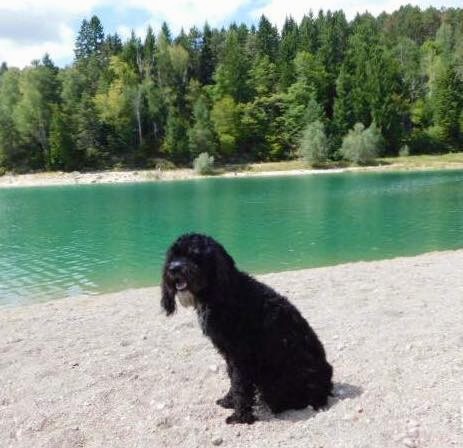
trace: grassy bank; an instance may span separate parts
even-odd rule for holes
[[[322,167],[313,167],[300,160],[227,165],[215,167],[214,175],[231,177],[238,176],[254,176],[278,174],[287,175],[352,171],[383,171],[441,169],[463,169],[463,152],[438,155],[429,155],[383,158],[378,159],[374,165],[366,166],[349,165],[345,162],[335,162],[329,163]],[[17,175],[8,173],[0,177],[0,187],[16,187],[62,185],[116,183],[124,183],[164,181],[192,179],[202,177],[189,168],[182,168],[169,170],[120,170],[93,172],[42,172]]]
[[[360,169],[364,170],[375,169],[428,169],[463,168],[463,152],[433,155],[421,155],[401,157],[389,157],[379,158],[374,165],[360,167],[355,165],[351,165],[343,161],[327,163],[323,168],[328,169]],[[269,162],[229,165],[221,169],[221,172],[238,171],[253,173],[261,173],[263,172],[320,169],[320,167],[313,168],[305,162],[301,160],[290,160],[292,161]]]

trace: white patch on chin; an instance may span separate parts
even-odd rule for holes
[[[195,297],[188,289],[181,291],[177,291],[176,297],[180,304],[184,307],[195,307],[196,305]]]

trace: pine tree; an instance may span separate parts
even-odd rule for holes
[[[218,98],[229,95],[238,102],[244,102],[248,100],[250,96],[249,81],[249,74],[250,64],[240,43],[238,32],[233,30],[228,33],[225,45],[224,57],[218,66],[214,76],[216,84],[214,88],[215,94]]]
[[[280,83],[282,90],[286,90],[295,80],[295,74],[294,59],[296,55],[298,47],[298,28],[296,23],[290,16],[285,22],[282,31],[282,35],[279,54],[279,63],[278,65],[280,73]]]
[[[68,118],[63,113],[58,106],[54,106],[53,109],[50,129],[49,142],[50,148],[49,163],[49,167],[53,169],[63,169],[67,171],[74,169],[78,160],[74,152],[74,148],[71,134],[69,133]]]
[[[104,34],[103,27],[98,17],[94,15],[88,22],[85,18],[82,22],[77,38],[75,46],[75,56],[77,61],[87,58],[93,55],[98,55],[100,52],[104,43]]]
[[[225,96],[214,103],[211,113],[211,118],[214,124],[215,130],[219,139],[219,152],[223,155],[230,156],[237,152],[237,145],[239,134],[239,110],[235,101],[229,96]]]
[[[463,109],[462,105],[463,96],[462,94],[463,84],[452,65],[447,65],[442,68],[440,73],[437,75],[433,91],[432,100],[434,115],[435,132],[440,139],[446,143],[456,145],[460,137],[460,125],[459,121]]]
[[[156,39],[152,28],[148,25],[146,36],[143,45],[144,72],[145,70],[144,77],[154,77],[156,70]]]
[[[214,130],[213,124],[211,120],[207,103],[204,97],[200,96],[195,103],[193,111],[194,122],[193,127],[188,130],[189,149],[192,158],[194,158],[201,153],[206,152],[210,155],[214,155],[217,151],[218,140]]]
[[[167,119],[166,126],[165,136],[162,149],[174,162],[186,162],[189,158],[188,151],[188,147],[187,124],[173,107],[170,107]]]
[[[10,170],[22,167],[25,162],[26,164],[28,155],[26,149],[22,143],[20,135],[15,123],[13,112],[19,101],[21,96],[19,85],[20,75],[20,71],[14,67],[6,71],[1,75],[0,82],[0,166]],[[26,165],[24,168],[31,168]]]
[[[260,56],[267,56],[271,62],[276,62],[278,54],[279,38],[278,34],[278,30],[274,27],[264,15],[262,15],[259,21],[258,28],[256,32],[257,50]]]
[[[302,158],[307,162],[313,165],[320,165],[324,163],[328,160],[329,150],[328,140],[325,133],[323,123],[318,120],[309,122],[303,130],[299,145],[299,152]]]
[[[250,73],[250,84],[258,96],[264,96],[275,92],[277,85],[277,71],[276,64],[272,63],[267,55],[256,58],[251,68]]]
[[[163,22],[161,28],[161,35],[169,45],[172,44],[172,37],[170,29],[167,23],[165,22]]]
[[[308,15],[304,15],[299,26],[299,36],[298,51],[305,51],[314,54],[316,53],[319,47],[319,38],[318,31],[313,18],[313,14],[311,11]]]
[[[212,49],[212,39],[213,35],[211,30],[207,22],[204,26],[202,36],[202,42],[199,59],[199,74],[198,79],[202,85],[208,85],[212,83],[212,79],[215,68],[216,63],[216,59]]]

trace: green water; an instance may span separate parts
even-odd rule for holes
[[[236,179],[213,179],[164,183],[0,189],[0,305],[23,303],[158,284],[165,250],[174,238],[186,231],[205,232],[219,239],[235,258],[241,268],[255,273],[327,265],[357,260],[379,259],[463,247],[463,171],[442,171],[438,172],[354,174]]]

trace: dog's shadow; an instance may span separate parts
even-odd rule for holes
[[[285,420],[294,422],[307,420],[314,417],[320,411],[316,411],[310,406],[307,407],[301,410],[294,410],[286,411],[276,415],[274,415],[264,406],[260,406],[256,413],[260,421],[268,421],[272,419]],[[329,399],[327,406],[324,407],[322,411],[326,411],[337,404],[340,401],[347,399],[353,399],[361,396],[364,391],[361,387],[345,383],[335,383],[333,389],[333,395]]]

